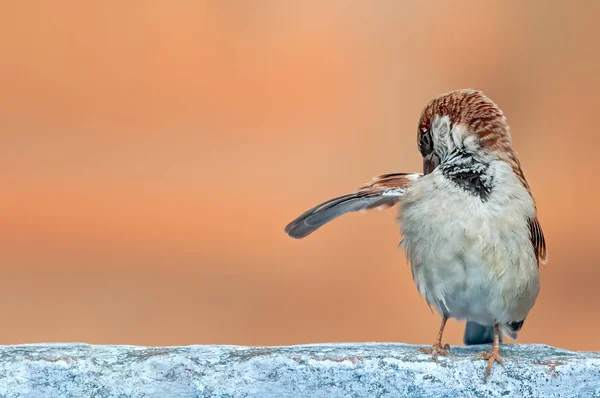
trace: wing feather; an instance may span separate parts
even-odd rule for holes
[[[337,197],[320,204],[306,211],[285,227],[285,232],[291,237],[297,239],[304,238],[325,224],[342,215],[349,212],[363,211],[375,208],[384,208],[393,206],[399,201],[407,186],[422,175],[418,173],[397,173],[393,174],[386,174],[376,178],[370,183],[349,194]]]
[[[537,216],[528,220],[528,224],[530,235],[530,239],[535,253],[539,262],[547,263],[548,257],[544,234],[538,219]],[[505,151],[506,155],[504,155],[505,160],[511,165],[514,172],[517,177],[532,197],[533,198],[529,184],[526,179],[520,163],[514,151],[511,150]]]
[[[530,238],[536,255],[538,259],[538,262],[547,263],[547,252],[545,238],[541,226],[537,217],[529,221],[529,225]]]

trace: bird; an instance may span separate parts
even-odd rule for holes
[[[285,233],[295,239],[305,238],[325,224],[346,213],[399,206],[397,221],[403,238],[400,245],[406,252],[414,282],[420,294],[441,317],[441,325],[431,348],[420,348],[421,352],[428,354],[437,362],[439,356],[449,356],[450,346],[441,342],[447,319],[467,320],[464,340],[466,344],[492,343],[489,352],[482,352],[477,355],[486,361],[484,383],[491,373],[494,363],[504,366],[500,348],[503,333],[515,340],[538,296],[540,288],[540,263],[547,263],[547,248],[532,192],[512,143],[511,132],[505,116],[497,104],[479,90],[459,89],[435,97],[423,109],[417,127],[417,145],[423,160],[423,172],[394,173],[382,175],[353,192],[328,200],[306,211],[285,227]]]

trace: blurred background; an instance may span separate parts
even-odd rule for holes
[[[423,106],[436,95],[458,88],[479,88],[496,101],[508,116],[516,147],[535,195],[549,248],[549,264],[542,266],[542,292],[520,335],[520,342],[544,343],[572,349],[599,350],[600,257],[597,169],[600,161],[593,148],[600,144],[596,119],[600,101],[599,2],[504,1],[500,2],[348,1],[182,1],[28,2],[8,0],[0,3],[0,260],[1,344],[53,341],[153,345],[216,344],[269,345],[358,341],[395,341],[430,344],[438,331],[439,319],[417,294],[404,253],[396,248],[400,238],[394,210],[345,216],[302,241],[293,241],[282,232],[285,225],[311,205],[352,190],[381,173],[422,170],[416,143],[416,125]],[[464,325],[451,322],[445,335],[449,344],[461,344]]]

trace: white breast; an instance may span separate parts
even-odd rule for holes
[[[500,161],[490,163],[489,170],[494,179],[494,187],[487,201],[483,202],[480,198],[465,191],[446,178],[437,170],[414,183],[407,191],[402,201],[399,218],[407,255],[411,263],[413,278],[419,291],[437,311],[450,317],[469,320],[486,325],[524,320],[534,303],[539,291],[539,278],[537,262],[529,237],[527,221],[534,216],[535,212],[532,198],[515,176],[509,165]]]

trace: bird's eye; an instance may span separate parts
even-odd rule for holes
[[[420,134],[419,141],[419,149],[422,155],[426,155],[430,154],[433,150],[433,143],[432,145],[431,135],[429,130],[425,130]]]

